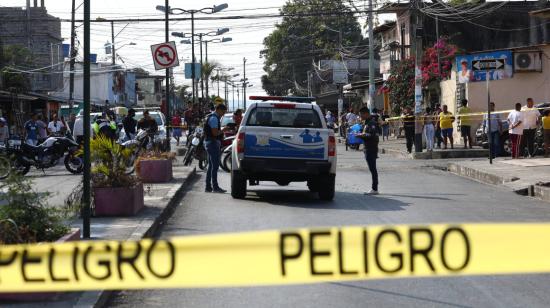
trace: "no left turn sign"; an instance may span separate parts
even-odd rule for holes
[[[177,53],[176,45],[174,41],[153,45],[151,46],[151,50],[154,64],[156,70],[159,70],[179,66],[179,61]]]

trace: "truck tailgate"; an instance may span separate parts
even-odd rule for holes
[[[245,145],[244,156],[254,158],[270,158],[293,159],[324,160],[328,160],[328,150],[329,130],[321,128],[291,128],[269,127],[247,127],[245,133]]]

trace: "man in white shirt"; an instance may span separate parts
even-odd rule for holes
[[[509,114],[507,119],[509,123],[509,134],[512,146],[512,158],[515,159],[519,158],[521,141],[523,133],[523,115],[521,111],[520,111],[522,107],[520,103],[515,104],[515,110]]]
[[[522,108],[523,122],[523,134],[521,148],[522,153],[527,146],[527,153],[523,156],[532,158],[535,154],[535,137],[540,115],[539,111],[534,107],[534,102],[532,98],[527,98],[527,105]]]
[[[48,125],[48,130],[49,134],[56,134],[62,132],[65,126],[64,126],[63,122],[58,119],[57,114],[54,113],[52,116],[52,120]]]

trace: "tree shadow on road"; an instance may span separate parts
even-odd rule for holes
[[[401,211],[411,204],[394,199],[385,197],[384,195],[370,196],[366,196],[361,193],[343,192],[337,192],[333,201],[325,201],[319,200],[317,194],[306,191],[272,190],[250,190],[246,200],[264,202],[275,205],[300,208],[324,209],[331,210],[350,210],[373,211]]]

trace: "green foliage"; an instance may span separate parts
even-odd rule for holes
[[[307,72],[311,67],[312,62],[324,59],[335,59],[340,57],[338,53],[339,47],[339,33],[328,29],[342,30],[342,45],[346,46],[359,45],[363,43],[360,26],[352,13],[352,9],[341,0],[290,0],[281,8],[281,13],[291,16],[284,17],[281,23],[277,24],[275,30],[263,40],[265,49],[260,54],[264,59],[264,70],[267,74],[262,77],[262,85],[268,94],[275,95],[300,94],[296,87],[295,82],[304,88],[307,84]],[[338,12],[338,15],[319,15],[328,12]],[[297,17],[296,14],[309,15]]]
[[[67,233],[70,230],[64,220],[66,213],[62,210],[52,207],[47,207],[46,200],[49,193],[39,193],[35,191],[31,180],[14,172],[12,172],[8,178],[0,183],[0,191],[4,192],[1,200],[7,204],[0,206],[0,244],[11,244],[55,241]]]
[[[92,180],[94,187],[133,187],[137,182],[136,176],[126,174],[127,167],[131,163],[130,159],[132,154],[132,149],[123,147],[110,139],[100,135],[90,141],[92,169]]]
[[[32,67],[33,61],[31,52],[27,48],[17,45],[9,45],[4,47],[3,52],[3,62],[5,65],[1,71],[3,83],[2,88],[7,89],[11,91],[22,92],[26,91],[30,89],[30,81],[25,74],[13,70],[13,68],[25,68]]]

